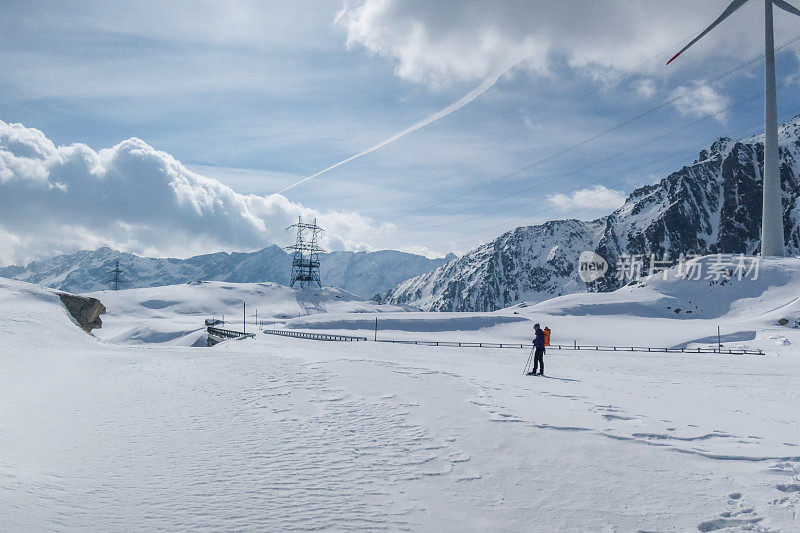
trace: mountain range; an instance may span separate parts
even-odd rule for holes
[[[593,251],[606,260],[612,272],[626,261],[626,256],[639,255],[674,261],[682,255],[727,253],[752,255],[759,252],[762,202],[763,138],[762,134],[738,140],[720,138],[701,152],[696,160],[655,183],[633,191],[622,206],[609,215],[592,221],[558,220],[534,226],[519,227],[432,271],[407,280],[378,297],[379,301],[396,304],[409,304],[431,311],[491,311],[524,301],[537,301],[556,296],[583,291],[611,291],[626,282],[611,274],[587,284],[580,279],[577,268],[579,255],[584,251]],[[800,253],[800,214],[797,207],[800,194],[800,119],[800,114],[779,128],[784,232],[787,254]]]
[[[86,250],[32,262],[26,266],[10,266],[0,269],[0,277],[12,278],[75,293],[91,292],[109,288],[110,272],[119,260],[123,288],[132,288],[169,285],[198,280],[210,280],[236,282],[273,282],[288,285],[290,280],[292,256],[276,244],[255,252],[231,253],[221,252],[191,257],[187,259],[143,257],[105,247],[90,251]],[[371,252],[333,252],[320,254],[320,277],[323,285],[339,287],[359,296],[368,297],[387,290],[404,280],[432,270],[455,258],[452,254],[444,258],[432,259],[419,255],[391,250]]]

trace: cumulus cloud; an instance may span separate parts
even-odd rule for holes
[[[584,209],[599,208],[606,212],[621,206],[625,200],[625,194],[621,191],[608,188],[602,185],[595,185],[597,186],[577,190],[566,194],[562,193],[558,194],[548,195],[547,199],[557,208],[562,211]]]
[[[337,250],[368,248],[346,237],[349,233],[377,231],[370,220],[354,212],[317,212],[277,194],[265,196],[239,194],[220,182],[191,171],[172,157],[135,138],[126,140],[111,148],[95,151],[82,143],[58,147],[39,130],[0,121],[0,248],[0,263],[20,263],[57,253],[106,245],[136,253],[183,256],[210,251],[255,249],[275,242],[284,243],[292,238],[284,230],[300,216],[307,220],[315,217],[326,230],[323,245]]]
[[[716,18],[724,7],[724,3],[714,2],[644,0],[636,2],[628,0],[575,0],[568,2],[557,0],[542,0],[490,2],[429,2],[425,0],[350,0],[339,13],[335,21],[347,32],[347,44],[396,61],[396,74],[402,78],[435,86],[453,82],[481,80],[505,63],[519,61],[529,72],[547,74],[556,60],[578,69],[586,69],[587,74],[604,79],[619,71],[628,71],[653,58],[666,60],[682,39],[691,36]],[[714,38],[700,44],[682,61],[682,65],[703,59],[710,53],[731,55],[735,49],[736,57],[758,50],[759,39],[741,40],[743,31],[756,35],[756,29],[747,16],[750,6],[726,22],[726,30],[716,32]],[[649,67],[664,70],[663,61],[654,61]],[[726,46],[735,40],[736,46]]]
[[[719,120],[724,121],[726,117],[724,109],[728,104],[728,98],[720,94],[711,87],[707,86],[699,87],[696,90],[690,87],[682,86],[676,89],[672,94],[673,98],[689,93],[688,95],[674,102],[674,105],[683,116],[691,116],[699,118],[713,116]]]

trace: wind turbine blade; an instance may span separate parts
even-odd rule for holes
[[[773,0],[773,4],[778,7],[790,13],[800,16],[800,10],[799,10],[790,4],[783,0]]]
[[[714,22],[691,41],[668,61],[667,65],[707,34],[724,20],[748,1],[749,0],[733,0],[723,12]]]

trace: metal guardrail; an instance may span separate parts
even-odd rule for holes
[[[251,338],[255,337],[255,333],[247,333],[208,326],[210,327],[206,328],[208,333],[218,337],[230,339]]]
[[[409,344],[431,346],[460,347],[496,348],[531,348],[532,344],[506,343],[467,342],[445,341],[431,341],[409,340],[399,340],[379,339],[375,341],[377,342],[401,344]]]
[[[359,337],[317,333],[311,333],[295,331],[279,330],[263,330],[263,333],[273,335],[285,336],[299,338],[326,341],[342,341],[349,342],[366,341],[367,337]]]
[[[582,351],[621,352],[676,353],[683,353],[687,354],[698,353],[737,355],[765,355],[762,350],[706,348],[679,348],[620,346],[583,345],[574,344],[570,345],[552,344],[546,348],[552,350]],[[499,343],[443,341],[378,339],[375,342],[430,346],[453,347],[532,349],[532,344],[518,343]],[[325,341],[367,341],[367,337],[361,337],[283,330],[262,330],[266,334]]]
[[[660,353],[712,353],[738,355],[764,355],[763,350],[703,348],[668,348],[624,346],[572,345],[551,344],[548,349],[580,351],[649,352]],[[533,344],[497,343],[473,342],[439,341],[397,340],[380,339],[376,342],[433,346],[456,347],[501,348],[531,349]]]
[[[549,349],[570,350],[611,351],[651,352],[662,353],[711,353],[737,355],[765,355],[761,349],[754,350],[742,349],[709,348],[674,348],[652,347],[640,347],[632,346],[628,347],[608,346],[565,345],[550,345]]]

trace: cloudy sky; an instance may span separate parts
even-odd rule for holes
[[[7,0],[0,15],[0,264],[19,263],[61,252],[107,245],[139,253],[180,256],[219,250],[251,250],[292,239],[283,229],[300,215],[321,219],[328,249],[400,249],[433,255],[463,252],[516,226],[563,217],[593,218],[612,211],[627,193],[693,161],[698,151],[720,136],[740,137],[762,130],[763,62],[755,59],[763,52],[763,2],[753,0],[668,68],[664,62],[724,9],[728,0],[608,0],[472,2],[361,0],[321,2],[207,1],[48,2]],[[780,119],[800,113],[800,39],[778,50]],[[300,180],[375,145],[470,95],[477,97],[450,114],[379,149],[278,194]],[[800,35],[800,19],[776,10],[776,43],[780,45]]]

